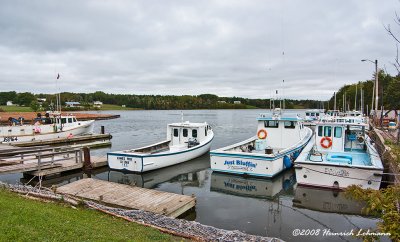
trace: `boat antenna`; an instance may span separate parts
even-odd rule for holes
[[[283,88],[282,92],[283,106],[283,110],[285,110],[285,103],[284,88],[284,84],[285,80],[283,80],[282,84]]]
[[[355,100],[355,104],[354,109],[356,112],[357,108],[357,96],[358,86],[356,83],[356,89]]]
[[[181,123],[184,123],[183,112],[182,110],[181,113]]]

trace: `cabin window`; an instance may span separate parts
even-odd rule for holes
[[[264,125],[265,127],[274,128],[278,128],[279,124],[279,122],[277,121],[271,120],[267,120],[269,121],[264,121]]]
[[[284,124],[285,128],[290,129],[294,129],[295,127],[295,122],[291,121],[285,121]]]
[[[323,136],[323,126],[319,126],[318,129],[318,136],[321,136],[319,137]]]
[[[327,137],[331,137],[331,135],[332,127],[330,126],[325,126],[324,129],[324,136]]]
[[[178,129],[174,129],[174,137],[178,137],[179,136],[179,132]]]
[[[205,136],[207,136],[207,126],[205,129]]]
[[[334,137],[337,138],[341,138],[342,136],[342,127],[335,127],[334,130]]]
[[[192,136],[193,138],[197,138],[197,129],[193,129],[192,132]]]
[[[76,118],[73,118],[73,122],[77,122]]]
[[[183,137],[188,137],[188,130],[187,129],[183,129]]]
[[[66,123],[66,118],[61,118],[61,123],[64,124]]]
[[[310,116],[310,113],[306,113],[306,116]]]
[[[316,113],[316,116],[319,116],[319,113]]]
[[[73,119],[72,118],[68,118],[68,123],[72,123],[73,121]]]

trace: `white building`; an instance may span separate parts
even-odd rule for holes
[[[94,107],[100,108],[103,104],[103,102],[99,101],[94,101],[93,104]]]
[[[7,101],[6,105],[9,106],[14,106],[13,102],[11,101]]]
[[[234,101],[234,104],[241,104],[241,101]]]
[[[65,102],[66,106],[69,107],[79,107],[80,106],[80,102]]]

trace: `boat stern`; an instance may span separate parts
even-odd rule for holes
[[[134,172],[142,172],[143,168],[143,157],[137,156],[116,152],[108,152],[107,155],[108,164],[111,169],[118,170],[126,170]]]

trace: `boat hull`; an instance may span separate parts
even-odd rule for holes
[[[295,152],[300,152],[302,147],[298,147],[282,154],[280,156],[268,157],[259,156],[255,155],[251,155],[251,153],[241,154],[231,154],[227,153],[211,152],[211,169],[218,172],[238,174],[243,175],[247,175],[261,177],[269,177],[271,178],[277,175],[281,172],[290,167],[285,167],[283,160],[285,156],[289,157],[293,156]]]
[[[46,140],[60,138],[65,138],[78,135],[87,134],[93,133],[94,125],[94,119],[89,121],[82,121],[77,125],[68,127],[64,127],[62,131],[55,131],[54,124],[42,125],[38,126],[30,125],[14,126],[4,127],[1,129],[2,133],[0,136],[0,143],[10,143],[31,141],[40,140]],[[39,127],[40,132],[34,132]]]
[[[300,185],[307,186],[320,187],[332,189],[343,189],[352,185],[358,185],[365,189],[370,188],[376,190],[380,188],[382,177],[383,169],[375,168],[361,167],[323,164],[319,163],[315,164],[308,162],[299,162],[297,161],[295,165],[296,177],[297,183]]]
[[[132,172],[136,172],[140,173],[158,169],[165,167],[170,166],[184,162],[193,159],[202,155],[209,151],[213,138],[212,136],[209,140],[199,145],[186,150],[176,152],[172,152],[149,155],[126,154],[124,153],[112,152],[107,154],[109,167],[116,170],[127,170]]]

